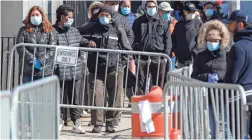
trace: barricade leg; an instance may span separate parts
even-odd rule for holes
[[[150,66],[151,72],[153,83],[154,85],[158,85],[159,87],[163,88],[164,84],[165,74],[166,63],[165,60],[161,59],[160,60],[160,65],[157,59],[157,62],[156,60],[152,61],[151,65]],[[158,69],[158,65],[159,67],[159,72]]]

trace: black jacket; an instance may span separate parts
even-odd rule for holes
[[[226,65],[227,67],[226,60],[227,50],[210,52],[208,49],[205,50],[197,54],[194,61],[193,66],[193,71],[191,77],[195,79],[202,80],[200,81],[207,82],[208,80],[208,74],[217,73],[219,78],[218,84],[224,82],[224,78],[226,71]]]
[[[202,24],[201,20],[197,19],[199,18],[194,18],[194,19],[190,21],[186,21],[183,19],[182,19],[177,23],[176,23],[172,38],[173,43],[173,47],[172,49],[175,53],[178,62],[183,64],[186,63],[191,63],[187,61],[191,61],[191,58],[194,52],[193,52],[196,46],[197,42],[197,36],[200,28]]]
[[[33,47],[25,47],[25,50],[21,47],[20,47],[16,49],[21,59],[20,60],[20,68],[22,68],[22,62],[24,51],[25,51],[24,62],[24,75],[31,76],[32,74],[32,63],[34,60],[34,52],[36,49],[35,56],[36,58],[40,60],[43,70],[39,71],[35,71],[34,74],[36,76],[42,76],[44,70],[44,75],[51,75],[53,72],[52,67],[53,69],[54,53],[54,49],[52,48],[42,48],[38,47],[37,49]],[[20,28],[20,29],[17,36],[16,44],[21,43],[43,44],[48,45],[55,45],[54,34],[51,32],[46,33],[41,26],[35,26],[32,28],[32,32],[28,32],[26,31],[24,26]]]
[[[245,90],[252,90],[252,27],[249,27],[243,30],[239,31],[238,31],[234,37],[234,41],[235,43],[232,47],[228,55],[228,57],[227,70],[225,78],[225,82],[230,83],[239,84],[243,86]]]
[[[134,34],[132,30],[129,25],[128,20],[128,18],[117,12],[114,12],[112,21],[116,24],[122,26],[126,33],[129,41],[130,41],[131,46],[132,45],[134,40]],[[91,17],[91,18],[89,22],[96,22],[98,19],[98,13],[97,13],[95,14]]]
[[[110,24],[105,26],[100,24],[98,20],[95,21],[97,22],[90,22],[81,28],[79,30],[82,35],[86,38],[95,42],[96,44],[96,48],[112,49],[117,50],[131,50],[131,46],[126,34],[122,26],[115,23]],[[108,62],[108,72],[110,72],[116,69],[117,63],[118,63],[123,66],[122,59],[121,55],[118,61],[118,54],[111,54],[110,52]],[[107,57],[107,53],[99,53],[98,60],[98,70],[97,68],[99,74],[104,74],[105,70]],[[95,72],[96,62],[96,57],[97,53],[93,52],[89,52],[88,59],[88,67],[90,72],[93,73]],[[118,44],[123,44],[122,46]]]
[[[54,32],[56,40],[56,44],[59,45],[73,47],[83,47],[81,46],[87,47],[88,41],[88,40],[82,37],[79,32],[76,28],[71,26],[72,27],[66,28],[62,28],[55,24],[54,26],[53,24],[54,30]],[[75,79],[78,80],[82,78],[83,76],[86,60],[86,54],[85,52],[80,50],[76,67],[76,75],[75,72],[75,66],[66,66],[59,64],[57,68],[57,72],[60,80],[64,80],[64,72],[65,74],[65,80],[69,81],[74,79],[74,75],[75,77]]]
[[[137,51],[141,51],[152,52],[163,53],[167,55],[170,55],[172,47],[171,35],[168,29],[168,22],[164,21],[159,15],[160,14],[156,14],[151,20],[145,15],[142,16],[136,19],[133,24],[133,30],[135,38],[134,43],[134,47],[133,49]]]

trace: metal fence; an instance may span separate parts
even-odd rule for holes
[[[185,76],[185,77],[189,77],[190,78],[191,77],[192,69],[192,64],[189,66],[184,67],[171,71],[174,73]]]
[[[7,88],[7,74],[9,70],[8,69],[9,63],[9,59],[8,54],[9,52],[15,44],[16,37],[1,37],[0,44],[1,45],[0,48],[0,90],[6,90]],[[18,62],[17,58],[14,58],[14,60],[15,60],[13,64],[14,66],[18,66],[18,64],[15,64]],[[17,68],[16,71],[19,69],[16,67]]]
[[[10,117],[11,111],[10,113],[11,101],[11,93],[7,91],[0,91],[0,95],[1,101],[0,100],[1,107],[0,105],[1,109],[1,128],[0,139],[10,139],[11,134],[10,123]]]
[[[167,82],[165,86],[164,92],[165,94],[164,98],[165,114],[165,138],[168,139],[168,128],[180,129],[181,134],[181,138],[190,139],[210,139],[208,138],[217,139],[242,139],[246,137],[247,133],[247,126],[246,128],[247,120],[245,117],[246,111],[245,107],[246,103],[246,98],[245,93],[243,89],[240,85],[226,84],[215,84],[199,82],[182,82]],[[174,97],[177,103],[174,108],[177,113],[173,118],[168,121],[168,110],[172,109],[168,104],[168,97]]]
[[[55,139],[59,138],[59,123],[60,113],[59,100],[60,90],[59,81],[56,75],[51,77],[48,77],[34,82],[22,85],[18,87],[13,91],[11,115],[11,120],[12,138],[15,139]]]
[[[177,72],[171,71],[167,73],[167,80],[170,81],[177,81],[177,82],[182,81],[186,81],[197,82],[201,82],[198,80],[190,78],[185,75],[180,75],[182,74]]]
[[[21,84],[27,81],[27,76],[29,76],[29,81],[33,81],[51,75],[58,75],[60,80],[61,90],[61,107],[66,108],[77,108],[98,110],[130,111],[131,109],[126,107],[129,102],[126,98],[127,94],[129,99],[133,95],[144,94],[149,90],[145,87],[150,87],[149,84],[162,86],[165,78],[165,69],[166,65],[172,65],[170,58],[167,55],[160,53],[141,52],[120,50],[79,47],[59,46],[32,44],[18,44],[10,51],[10,63],[12,64],[14,60],[16,50],[19,50],[19,57],[21,59],[19,67],[20,71],[20,75],[13,75],[13,65],[9,65],[8,85],[9,89],[14,87],[14,83],[18,82]],[[90,94],[88,97],[91,104],[87,106],[85,103],[86,99],[85,92],[86,87],[90,89]],[[35,69],[35,60],[39,58],[42,66],[42,70]],[[33,62],[25,61],[27,55],[25,50],[28,50],[33,57]],[[26,74],[25,66],[29,66],[31,75]],[[136,71],[131,71],[129,67],[134,67]],[[149,76],[152,76],[151,83],[148,82]],[[17,77],[21,77],[19,81],[13,81],[13,79],[17,79]],[[81,96],[81,101],[75,101]],[[109,100],[108,108],[106,102]],[[89,81],[86,80],[88,75]],[[50,69],[50,73],[48,73],[48,69]],[[83,66],[80,69],[79,66]],[[81,69],[81,73],[78,72]],[[97,105],[98,102],[101,105]]]

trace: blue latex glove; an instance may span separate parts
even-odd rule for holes
[[[208,82],[213,83],[218,83],[216,82],[220,79],[219,78],[217,73],[211,73],[213,74],[208,74]]]
[[[42,68],[42,67],[41,63],[39,59],[36,59],[34,63],[34,68],[40,71]]]

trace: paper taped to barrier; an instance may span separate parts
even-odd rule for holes
[[[140,113],[139,117],[140,117],[141,132],[147,132],[148,134],[156,131],[155,130],[154,124],[152,120],[152,116],[150,108],[150,104],[148,100],[144,100],[146,101],[140,101],[138,105],[139,105],[139,109]]]
[[[56,57],[55,55],[56,63],[59,64],[71,65],[75,65],[77,64],[78,54],[78,48],[64,47],[57,47],[56,50]]]

